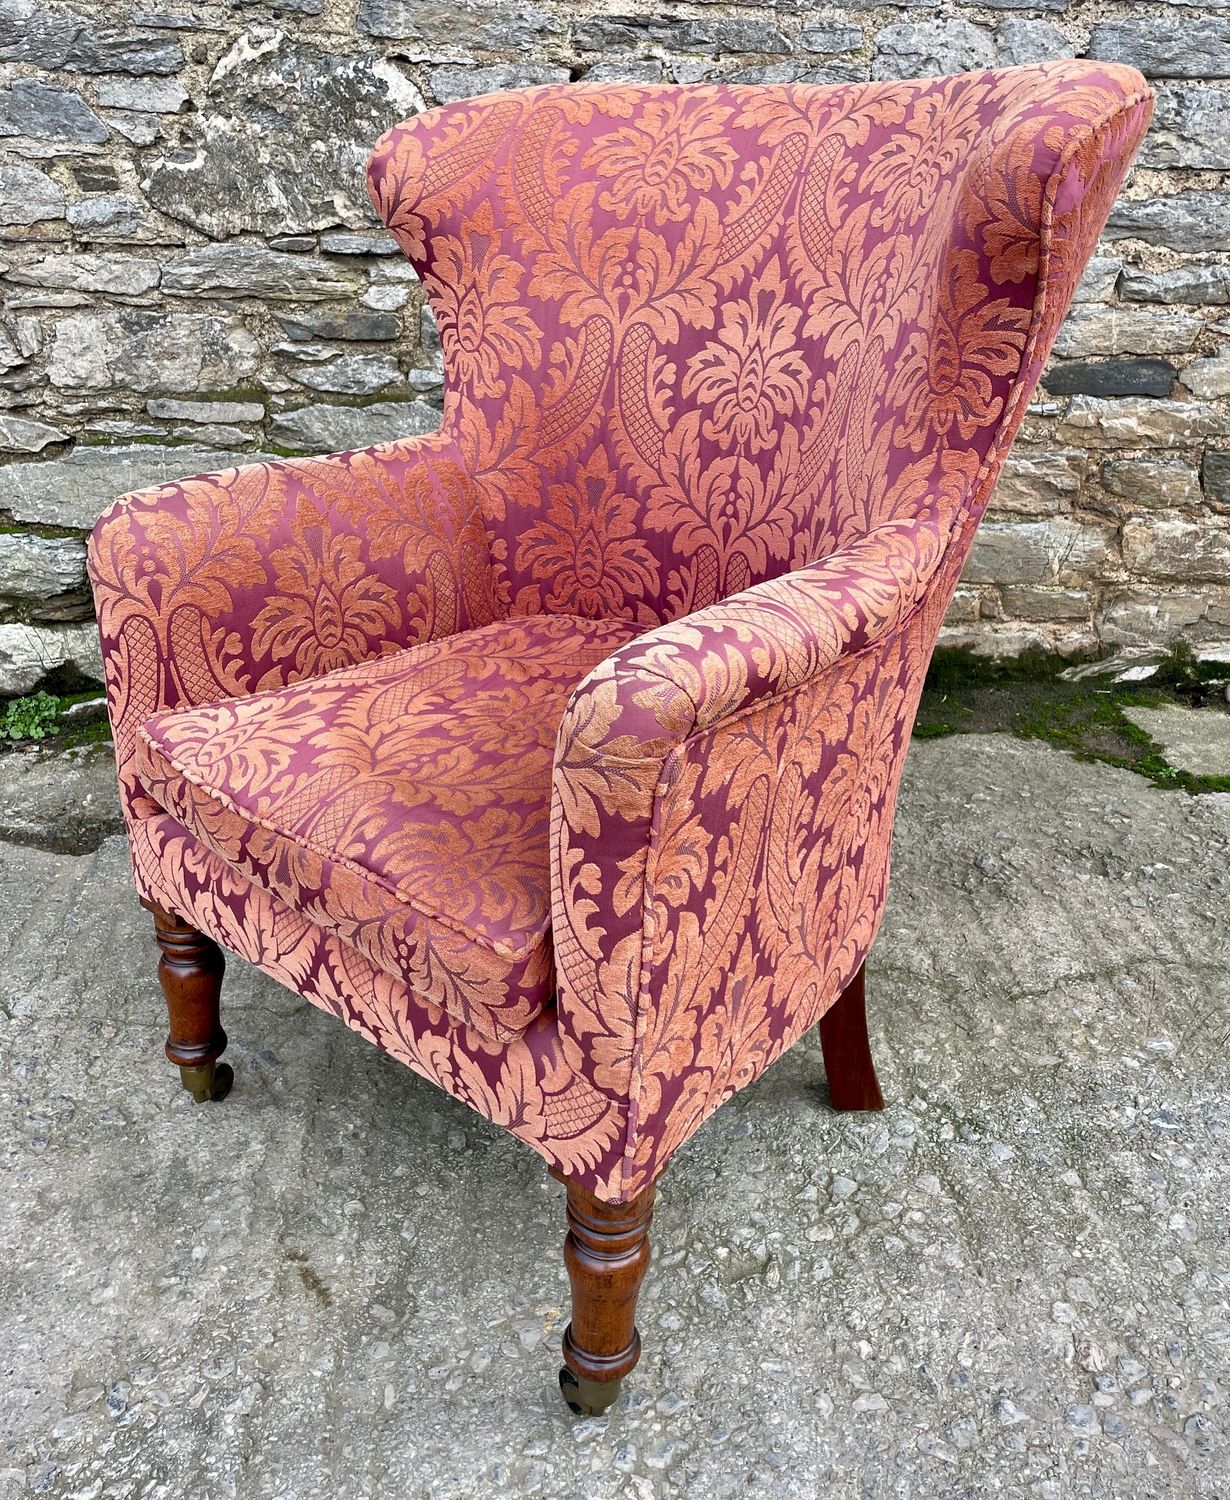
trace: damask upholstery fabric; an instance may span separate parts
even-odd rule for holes
[[[706,1115],[816,1022],[866,955],[883,913],[896,789],[927,661],[980,517],[1070,299],[1150,117],[1151,97],[1137,72],[1109,65],[1063,62],[951,78],[851,86],[551,86],[447,105],[399,125],[378,145],[368,174],[374,203],[419,271],[441,328],[448,382],[441,434],[364,454],[239,470],[124,499],[98,524],[91,554],[137,883],[514,1131],[600,1197],[624,1200],[649,1182]],[[481,1037],[500,1005],[456,1025],[372,934],[343,936],[256,862],[233,864],[161,809],[138,773],[138,729],[155,711],[237,697],[477,627],[554,616],[626,621],[635,631],[579,682],[557,721],[548,846],[556,998],[511,1042]],[[309,608],[318,577],[330,604]]]
[[[575,684],[636,629],[625,621],[604,622],[560,615],[497,622],[284,688],[152,717],[140,730],[135,759],[138,784],[164,809],[235,870],[353,946],[459,1021],[499,1041],[518,1035],[552,996],[548,816],[555,731]]]
[[[157,890],[171,909],[236,953],[522,1141],[575,1180],[618,1183],[626,1133],[626,1111],[565,1063],[554,1009],[544,1010],[513,1042],[496,1042],[459,1023],[408,985],[375,966],[363,953],[316,925],[274,895],[251,884],[167,815],[156,815],[134,824],[131,845],[139,890]]]

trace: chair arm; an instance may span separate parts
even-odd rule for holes
[[[674,1027],[674,1044],[691,1054],[700,1012],[681,1020],[661,986],[661,946],[682,940],[681,916],[690,911],[695,947],[686,964],[694,979],[703,970],[719,988],[751,910],[768,898],[765,848],[776,863],[804,861],[825,828],[817,800],[843,796],[841,741],[853,734],[853,701],[888,662],[899,678],[904,641],[919,658],[919,683],[944,600],[937,598],[921,632],[913,627],[921,603],[951,584],[948,574],[931,589],[948,545],[949,522],[931,515],[888,523],[841,552],[651,631],[616,651],[577,686],[557,741],[552,814],[553,923],[561,1032],[570,1062],[613,1098],[629,1099],[635,1117],[644,1076],[646,1048]],[[795,798],[793,811],[779,797]]]
[[[184,704],[198,704],[272,688],[497,618],[490,554],[473,485],[450,438],[433,435],[332,456],[252,464],[124,495],[99,518],[90,540],[88,562],[98,615],[108,700],[125,809],[130,819],[152,811],[131,772],[137,728],[154,712]]]

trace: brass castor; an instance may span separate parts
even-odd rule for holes
[[[192,1094],[194,1101],[198,1103],[222,1101],[229,1093],[234,1081],[233,1069],[227,1063],[211,1062],[201,1066],[181,1066],[179,1070],[183,1087]]]
[[[622,1379],[605,1382],[597,1382],[578,1375],[566,1365],[559,1370],[560,1389],[566,1403],[572,1412],[579,1416],[598,1416],[605,1412],[617,1399],[622,1387]]]

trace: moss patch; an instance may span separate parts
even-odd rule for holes
[[[1161,786],[1199,793],[1230,790],[1230,777],[1194,775],[1168,764],[1160,746],[1123,714],[1126,707],[1158,707],[1170,704],[1227,709],[1223,688],[1230,670],[1225,664],[1196,663],[1187,652],[1176,652],[1145,682],[1115,683],[1102,676],[1071,680],[1060,676],[1064,663],[1035,652],[1010,661],[995,662],[964,651],[937,651],[924,690],[914,735],[923,739],[960,733],[1001,732],[1050,741],[1083,760],[1098,761],[1129,769]]]

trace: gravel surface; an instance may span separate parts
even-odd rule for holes
[[[562,1192],[530,1152],[237,960],[223,997],[237,1087],[223,1105],[195,1108],[160,1055],[163,1026],[146,919],[130,890],[122,838],[77,855],[31,836],[0,847],[0,1088],[6,1131],[0,1246],[0,1496],[370,1500],[374,1497],[807,1497],[1220,1497],[1230,1494],[1230,999],[1226,947],[1230,796],[1193,797],[1008,736],[967,736],[914,745],[902,794],[893,899],[868,975],[873,1039],[888,1107],[882,1117],[835,1117],[828,1108],[815,1033],[701,1129],[665,1174],[641,1319],[645,1358],[607,1418],[575,1421],[554,1387],[565,1306]]]

